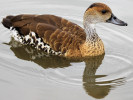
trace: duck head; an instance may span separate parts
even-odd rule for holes
[[[102,3],[96,3],[92,4],[85,12],[84,17],[84,22],[89,22],[90,24],[94,24],[102,22],[111,23],[117,25],[124,26],[128,26],[126,25],[128,24],[123,21],[119,19],[113,14],[111,9],[106,5]]]

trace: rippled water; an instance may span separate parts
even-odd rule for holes
[[[8,15],[24,14],[52,14],[60,16],[70,20],[82,26],[82,17],[84,12],[89,5],[94,2],[103,2],[109,5],[112,9],[115,15],[129,24],[127,27],[122,27],[109,24],[97,24],[97,32],[102,39],[105,45],[106,54],[98,57],[90,58],[79,61],[76,61],[56,56],[51,56],[47,55],[42,52],[38,51],[31,47],[22,45],[10,38],[10,31],[5,28],[0,23],[0,95],[0,100],[93,100],[97,99],[110,100],[132,100],[133,98],[133,45],[133,36],[132,32],[133,20],[132,21],[133,13],[128,9],[133,9],[133,1],[131,0],[96,0],[48,0],[4,0],[0,2],[0,21],[4,17]]]

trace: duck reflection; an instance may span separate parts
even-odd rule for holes
[[[104,60],[104,55],[100,55],[102,56],[93,57],[85,60],[84,61],[86,65],[85,70],[84,68],[83,81],[83,85],[85,90],[87,94],[97,99],[101,99],[108,95],[110,91],[111,90],[115,88],[117,87],[115,86],[118,86],[123,85],[125,81],[125,77],[112,80],[106,81],[101,81],[99,82],[95,80],[106,77],[108,75],[96,75],[96,72],[98,68],[99,68],[102,63],[103,58]]]
[[[70,65],[70,61],[63,57],[56,56],[52,55],[49,55],[44,52],[37,50],[35,48],[28,45],[23,45],[20,43],[16,41],[12,38],[10,42],[7,44],[11,46],[10,48],[14,53],[17,58],[29,61],[31,61],[46,69],[47,68],[58,68],[69,67]]]
[[[103,58],[104,60],[104,55],[103,55],[96,57],[86,58],[78,60],[63,58],[63,57],[48,55],[43,52],[37,50],[32,47],[27,45],[23,45],[18,42],[17,43],[14,39],[10,39],[12,40],[7,44],[11,46],[10,49],[14,52],[15,56],[21,59],[31,61],[46,69],[47,68],[61,68],[68,67],[70,66],[72,62],[79,62],[84,61],[86,66],[85,67],[83,75],[83,86],[87,94],[95,98],[99,99],[103,98],[108,95],[111,89],[116,87],[115,86],[110,84],[116,82],[116,80],[109,81],[103,82],[97,82],[96,79],[101,78],[107,76],[105,75],[96,75],[96,72],[98,68],[99,68],[102,63]],[[125,78],[119,78],[121,79],[117,79],[117,83],[122,83],[124,79]]]
[[[91,58],[90,59],[85,61],[86,66],[84,71],[83,78],[83,84],[85,91],[86,89],[87,94],[95,98],[99,99],[103,98],[108,95],[109,92],[112,86],[110,85],[98,85],[98,83],[96,81],[97,78],[105,77],[107,75],[96,75],[96,72],[98,68],[102,63],[103,58],[104,60],[104,55],[100,56]]]

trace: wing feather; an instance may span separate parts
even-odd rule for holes
[[[86,38],[86,33],[85,35],[84,29],[83,29],[79,26],[67,20],[57,16],[51,15],[17,15],[19,16],[14,16],[11,20],[12,26],[19,30],[19,32],[23,35],[27,35],[31,31],[35,32],[41,38],[42,38],[45,43],[49,44],[52,49],[56,51],[62,51],[60,52],[64,53],[69,49],[78,49],[80,44],[84,43]]]

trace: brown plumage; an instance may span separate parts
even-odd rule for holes
[[[3,25],[8,28],[12,27],[16,29],[19,33],[20,35],[24,36],[29,35],[30,32],[35,32],[39,38],[40,38],[44,41],[43,42],[49,45],[51,49],[57,52],[61,52],[64,56],[69,57],[78,57],[93,56],[102,55],[104,52],[104,47],[102,42],[100,38],[97,35],[97,39],[95,39],[95,35],[88,38],[91,39],[93,36],[94,40],[88,40],[86,35],[92,33],[88,33],[82,28],[76,24],[73,23],[63,18],[53,15],[31,15],[21,14],[23,15],[11,16],[7,16],[7,17],[3,19]],[[98,15],[99,11],[101,15],[101,10],[105,10],[109,12],[108,13],[106,17],[105,15],[101,21],[106,20],[110,18],[112,13],[109,7],[104,4],[99,3],[95,3],[86,10],[84,17],[84,22],[86,22],[87,22],[88,19],[86,18],[91,18],[90,15],[92,15],[97,18],[97,16],[102,17]],[[84,23],[84,26],[86,26],[86,24]],[[100,22],[98,18],[97,20]],[[92,12],[93,10],[93,14]]]
[[[49,44],[52,49],[57,52],[61,51],[63,53],[67,53],[65,52],[69,49],[79,49],[79,45],[85,42],[86,36],[86,35],[83,29],[79,26],[67,20],[60,17],[59,17],[52,15],[27,15],[23,14],[25,15],[12,16],[8,16],[4,19],[3,20],[3,24],[7,27],[9,28],[11,27],[6,26],[7,24],[7,20],[9,20],[9,26],[11,26],[15,27],[20,34],[24,35],[28,35],[30,31],[34,32],[41,38],[42,38],[45,43]],[[5,25],[4,23],[5,21],[6,23]]]

